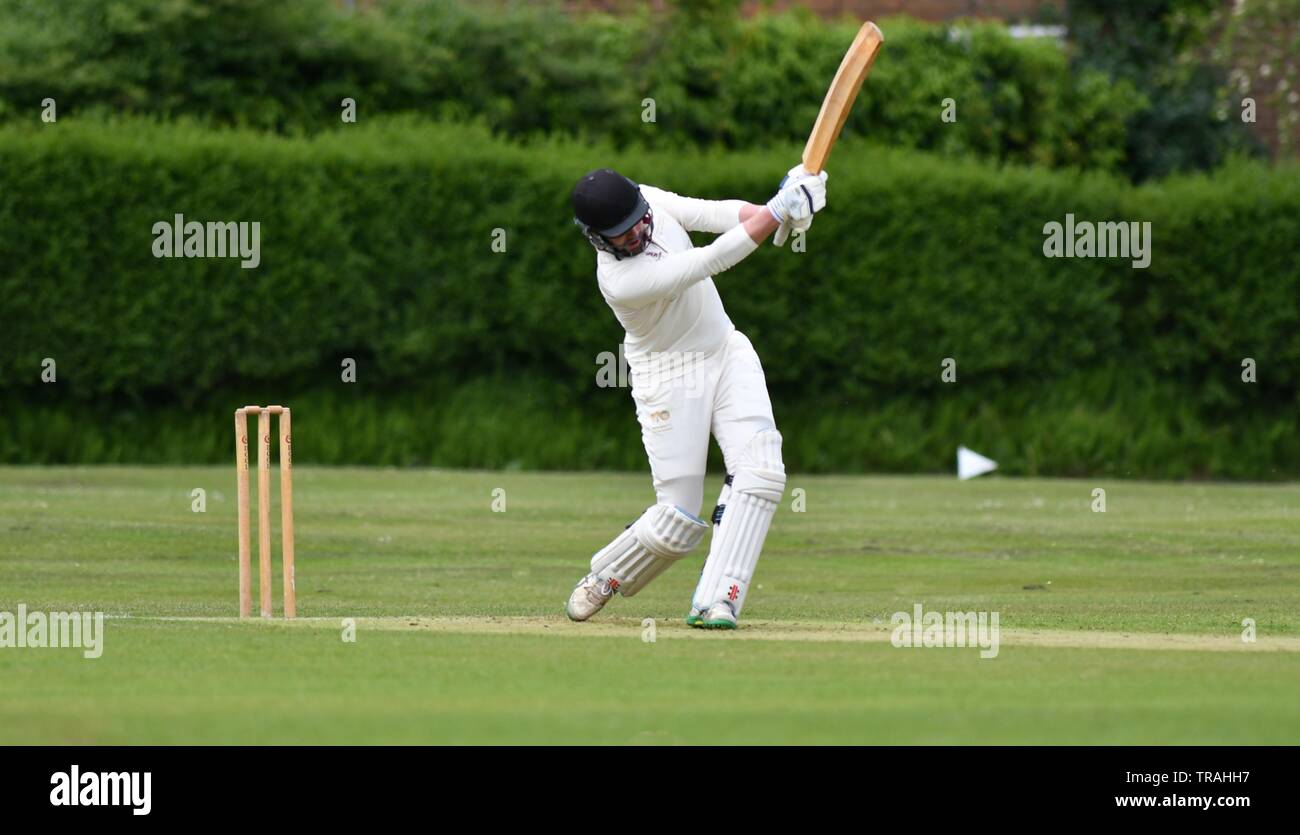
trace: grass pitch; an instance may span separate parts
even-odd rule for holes
[[[792,477],[737,633],[698,632],[681,624],[708,543],[632,600],[618,598],[590,624],[568,624],[561,606],[590,556],[653,499],[645,476],[299,468],[295,474],[299,622],[237,621],[233,468],[0,468],[0,611],[104,611],[104,656],[90,661],[79,650],[0,648],[0,743],[718,743],[1300,743],[1300,486],[1150,484],[1118,481]],[[998,611],[1002,632],[999,656],[981,660],[978,649],[896,649],[889,641],[889,616],[919,603],[931,611]],[[1093,489],[1106,489],[1106,513],[1093,512]],[[1245,618],[1256,621],[1257,641],[1241,641]],[[205,490],[206,511],[194,512],[195,489]],[[654,619],[655,642],[646,642],[646,619]],[[344,641],[348,618],[355,624],[355,642]]]

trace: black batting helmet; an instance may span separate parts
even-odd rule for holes
[[[572,195],[575,222],[596,249],[609,252],[619,258],[639,254],[648,242],[653,228],[650,208],[637,183],[611,169],[594,170],[583,176],[574,187]],[[624,234],[643,220],[647,221],[645,232],[628,246],[616,247],[608,240]]]

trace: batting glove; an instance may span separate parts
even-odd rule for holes
[[[778,191],[786,185],[792,178],[804,176],[810,174],[801,162],[789,170],[778,186]],[[792,231],[791,224],[782,222],[774,235],[773,244],[781,248]],[[810,221],[799,226],[795,231],[804,231],[812,225]]]
[[[780,224],[774,243],[779,246],[783,244],[791,229],[807,229],[815,212],[820,211],[826,205],[826,189],[827,171],[814,176],[803,171],[801,166],[797,166],[787,176],[778,192],[767,204],[767,209]]]

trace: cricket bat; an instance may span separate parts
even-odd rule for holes
[[[843,59],[823,101],[821,109],[805,147],[802,159],[805,168],[814,175],[822,171],[861,87],[868,74],[883,43],[883,34],[873,22],[864,22]]]
[[[860,28],[853,42],[844,56],[825,98],[802,155],[803,167],[811,173],[817,174],[824,170],[826,161],[842,129],[854,101],[883,43],[883,34],[873,22],[865,22]],[[791,231],[789,225],[783,223],[778,229],[773,240],[774,246],[783,246]]]

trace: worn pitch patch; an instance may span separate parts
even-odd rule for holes
[[[1242,642],[1238,635],[1211,635],[1005,628],[1000,631],[1000,646],[1068,647],[1090,649],[1300,652],[1300,637],[1260,637],[1253,643]],[[553,617],[525,616],[362,617],[353,619],[358,630],[397,631],[463,634],[495,634],[573,637],[637,637],[644,628],[639,618],[604,617],[584,623],[574,623],[559,615]],[[723,633],[689,628],[679,619],[656,619],[656,639],[729,641],[740,640],[888,643],[893,630],[889,625],[745,620],[738,630]],[[117,619],[207,623],[279,628],[339,628],[343,618],[297,618],[292,620],[230,617],[125,617]]]

